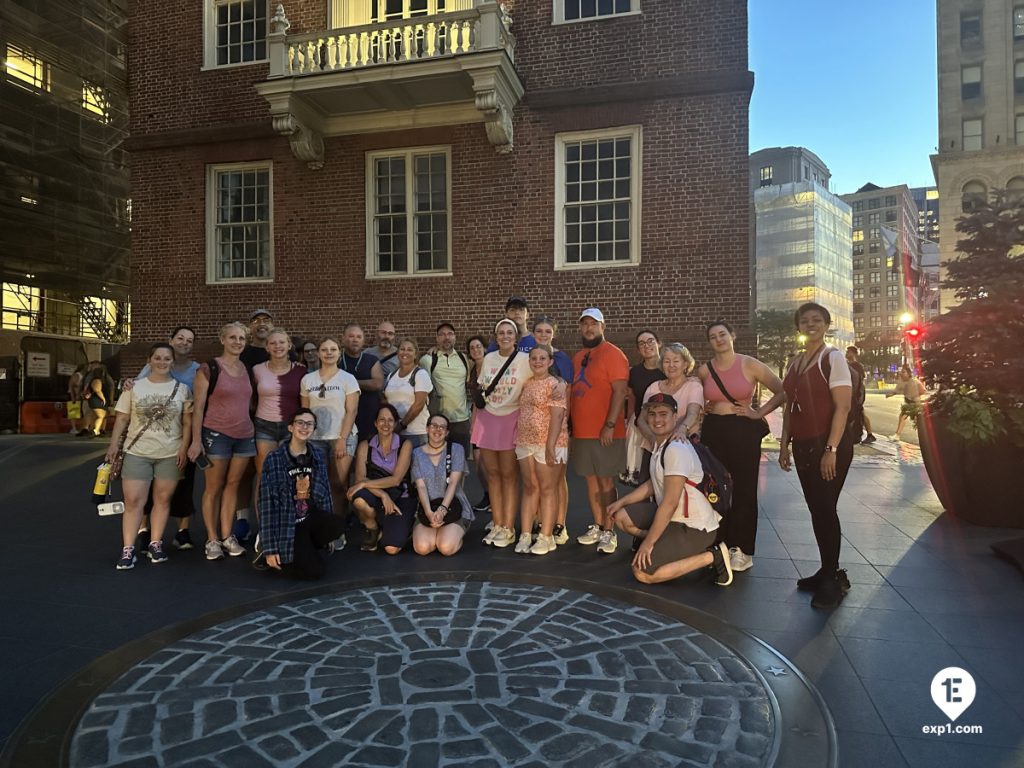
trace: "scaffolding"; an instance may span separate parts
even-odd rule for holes
[[[127,0],[0,0],[0,52],[4,56],[0,80],[0,279],[2,283],[3,327],[98,338],[110,342],[128,341],[130,210],[128,157],[123,147],[128,127],[128,100],[126,67]]]

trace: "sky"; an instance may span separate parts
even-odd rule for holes
[[[937,109],[935,0],[862,0],[852,3],[829,0],[749,0],[749,65],[756,78],[750,106],[750,152],[773,146],[805,146],[821,158],[832,172],[831,190],[839,195],[852,192],[869,181],[882,187],[906,183],[910,187],[935,185],[929,158],[937,145]]]

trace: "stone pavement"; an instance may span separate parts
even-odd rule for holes
[[[438,765],[598,764],[597,756],[633,765],[829,765],[828,756],[801,760],[794,751],[758,751],[763,732],[743,716],[762,696],[780,703],[772,712],[771,732],[821,747],[830,730],[784,725],[797,709],[784,698],[803,677],[813,684],[834,720],[840,766],[1024,766],[1024,672],[1017,649],[1024,634],[1024,597],[1018,572],[992,555],[989,544],[1020,533],[970,527],[943,513],[916,458],[899,454],[855,462],[840,504],[844,533],[842,561],[854,586],[841,607],[830,614],[814,611],[793,580],[816,569],[816,549],[795,474],[785,474],[767,457],[762,466],[761,517],[754,568],[723,589],[700,577],[648,588],[631,582],[626,541],[612,557],[572,543],[543,558],[481,547],[477,523],[463,552],[453,558],[379,555],[349,550],[335,556],[326,582],[314,590],[251,570],[243,561],[206,563],[199,552],[176,553],[159,569],[144,562],[127,574],[114,571],[120,520],[96,517],[86,501],[100,447],[57,437],[0,437],[0,505],[4,526],[0,637],[2,766],[56,765],[37,760],[40,754],[75,754],[77,764],[115,763],[146,740],[162,740],[158,753],[135,764],[182,765],[173,750],[199,743],[218,759],[191,761],[195,765],[260,765],[254,754],[277,765],[302,764],[282,756],[296,749],[305,761],[327,747],[312,727],[347,745],[346,765],[361,748],[385,761],[434,733]],[[924,735],[921,727],[949,722],[930,700],[930,679],[948,665],[966,668],[977,681],[977,697],[957,724],[982,725],[982,734]],[[525,650],[501,645],[502,631],[452,614],[432,615],[427,594],[486,605],[494,621],[523,622],[533,606],[563,606],[558,630],[550,616],[522,635]],[[315,721],[317,705],[370,695],[374,703],[334,730]],[[343,650],[302,672],[302,643],[337,630]],[[718,638],[726,653],[687,660],[671,639]],[[246,734],[236,758],[221,738],[286,709],[304,722],[270,721]],[[198,688],[219,687],[224,696],[161,702],[191,673]],[[578,533],[587,520],[582,486],[573,479],[570,529]],[[578,657],[569,655],[591,641],[559,647],[557,631],[584,630],[598,646]],[[261,615],[295,634],[299,647],[283,648]],[[603,737],[579,753],[560,745],[589,730]],[[614,691],[570,687],[572,663],[582,678],[616,686]],[[441,691],[471,691],[470,701],[428,701]],[[636,620],[654,625],[642,642],[624,629]],[[413,653],[444,651],[459,655],[439,658],[428,668]],[[394,638],[416,633],[429,645],[414,648]],[[355,728],[376,711],[389,711],[389,721],[372,723]],[[474,703],[495,721],[468,721]],[[473,670],[472,660],[490,658],[495,672]],[[457,757],[450,745],[460,742],[480,755]],[[425,623],[411,633],[405,623],[414,610]],[[523,721],[490,712],[488,706],[514,711]],[[675,698],[684,702],[681,718],[669,717]],[[601,727],[579,718],[603,719],[624,729]],[[367,615],[348,620],[354,600]],[[633,651],[664,662],[644,666]],[[700,748],[699,754],[679,755],[680,744]],[[259,693],[269,683],[296,690]],[[718,685],[739,686],[727,695],[715,695]],[[388,639],[367,647],[372,632]],[[237,652],[213,661],[231,643]],[[642,751],[651,762],[627,762]],[[383,586],[399,579],[405,592]],[[474,632],[475,646],[457,632]],[[681,671],[672,660],[693,663]]]

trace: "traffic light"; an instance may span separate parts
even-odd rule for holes
[[[907,341],[912,344],[918,343],[922,340],[923,334],[923,329],[921,325],[917,323],[909,323],[904,330],[904,334]]]

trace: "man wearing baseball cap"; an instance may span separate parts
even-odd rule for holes
[[[249,319],[249,339],[240,356],[241,360],[250,371],[255,365],[269,360],[269,354],[266,349],[266,342],[269,335],[274,329],[273,317],[270,311],[259,307],[251,313]]]
[[[526,299],[517,295],[512,295],[507,301],[505,307],[505,318],[511,320],[516,324],[519,335],[517,350],[521,353],[528,354],[536,345],[535,337],[529,331],[528,323],[529,309]],[[498,349],[495,341],[491,341],[487,348],[487,352],[492,352]]]
[[[598,551],[607,554],[614,553],[618,543],[607,508],[616,500],[615,479],[625,467],[626,439],[623,411],[626,396],[629,365],[625,355],[618,347],[604,340],[605,317],[600,309],[593,307],[583,310],[578,321],[582,347],[573,360],[574,373],[570,405],[572,432],[570,458],[574,471],[586,479],[588,498],[595,522],[576,540],[583,545],[597,544]]]
[[[647,423],[656,438],[650,465],[650,478],[626,496],[612,503],[608,509],[618,527],[641,540],[632,563],[634,578],[643,583],[656,583],[670,580],[709,566],[714,568],[717,585],[728,586],[733,579],[728,548],[724,542],[715,543],[721,518],[697,486],[703,479],[703,469],[698,455],[688,440],[672,439],[677,422],[678,402],[670,395],[658,392],[645,401]],[[647,502],[653,494],[656,503]]]

